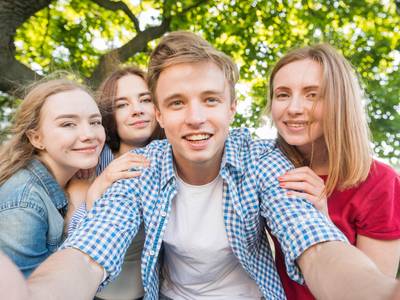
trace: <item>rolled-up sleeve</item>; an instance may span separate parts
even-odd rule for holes
[[[302,284],[304,281],[301,273],[296,263],[296,259],[307,249],[312,246],[319,243],[329,241],[347,241],[346,237],[335,227],[333,223],[329,220],[310,203],[306,200],[298,197],[287,195],[287,191],[279,186],[278,176],[283,175],[285,172],[293,167],[277,148],[266,155],[261,157],[256,173],[259,178],[261,195],[261,213],[272,233],[278,239],[285,257],[285,261],[288,274],[292,279]]]
[[[79,227],[69,236],[60,249],[71,248],[76,248],[88,255],[101,266],[104,268],[108,275],[106,279],[101,286],[105,286],[109,282],[113,280],[120,272],[126,250],[137,232],[142,220],[138,198],[135,193],[138,178],[116,181],[100,199],[96,200],[92,209],[88,211],[83,220],[79,222]]]

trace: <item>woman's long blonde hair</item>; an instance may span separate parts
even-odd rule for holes
[[[25,167],[35,154],[37,154],[35,149],[28,139],[27,133],[31,130],[37,130],[40,122],[40,113],[43,106],[48,97],[63,92],[79,89],[91,94],[86,88],[75,82],[64,78],[46,79],[31,86],[26,96],[17,110],[13,119],[12,125],[10,130],[11,138],[2,145],[0,149],[0,186],[9,178],[19,170]]]
[[[326,43],[297,49],[288,53],[277,62],[272,71],[269,82],[269,102],[267,108],[270,113],[273,96],[273,81],[276,74],[283,66],[299,60],[310,59],[320,64],[323,70],[321,89],[321,101],[323,101],[324,109],[323,125],[324,137],[328,155],[328,176],[325,187],[325,192],[328,197],[335,188],[344,189],[354,186],[365,180],[368,175],[372,161],[372,154],[370,146],[370,135],[365,113],[362,102],[363,94],[358,79],[349,62],[331,46]],[[290,145],[278,134],[278,145],[297,168],[305,165],[305,159],[295,147]]]

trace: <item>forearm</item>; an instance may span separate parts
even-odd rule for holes
[[[103,269],[88,256],[77,250],[73,249],[66,249],[58,252],[51,256],[35,270],[28,280],[30,300],[46,300],[61,299],[89,300],[93,298],[101,281],[103,274]]]
[[[24,279],[22,274],[17,268],[11,261],[10,259],[1,253],[0,254],[0,299],[17,300],[23,300],[27,299],[28,295],[28,288],[25,280]]]
[[[326,242],[314,246],[304,252],[297,261],[301,269],[308,287],[317,299],[350,299],[352,300],[363,299],[389,299],[394,292],[396,284],[396,280],[382,274],[371,260],[359,250],[356,248],[341,242]]]

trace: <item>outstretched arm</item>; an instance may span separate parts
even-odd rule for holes
[[[0,299],[17,300],[24,300],[28,298],[28,288],[25,280],[24,279],[22,274],[17,268],[11,261],[8,257],[0,253]]]
[[[318,299],[349,299],[353,300],[378,299],[391,299],[396,287],[396,280],[381,273],[372,261],[358,249],[345,243],[332,241],[318,244],[311,247],[304,252],[297,261],[307,284],[314,296]]]
[[[87,255],[75,249],[69,248],[58,252],[48,258],[44,263],[40,265],[28,279],[29,289],[29,300],[51,300],[55,299],[66,300],[72,299],[81,300],[88,300],[93,298],[103,277],[103,269]]]

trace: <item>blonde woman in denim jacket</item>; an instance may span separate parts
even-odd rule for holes
[[[105,135],[101,117],[97,104],[86,88],[66,79],[54,79],[36,84],[27,95],[17,111],[11,131],[13,137],[0,148],[0,248],[19,268],[25,276],[29,275],[35,268],[57,249],[63,239],[64,218],[68,202],[63,190],[71,178],[78,170],[94,167],[104,144]]]

